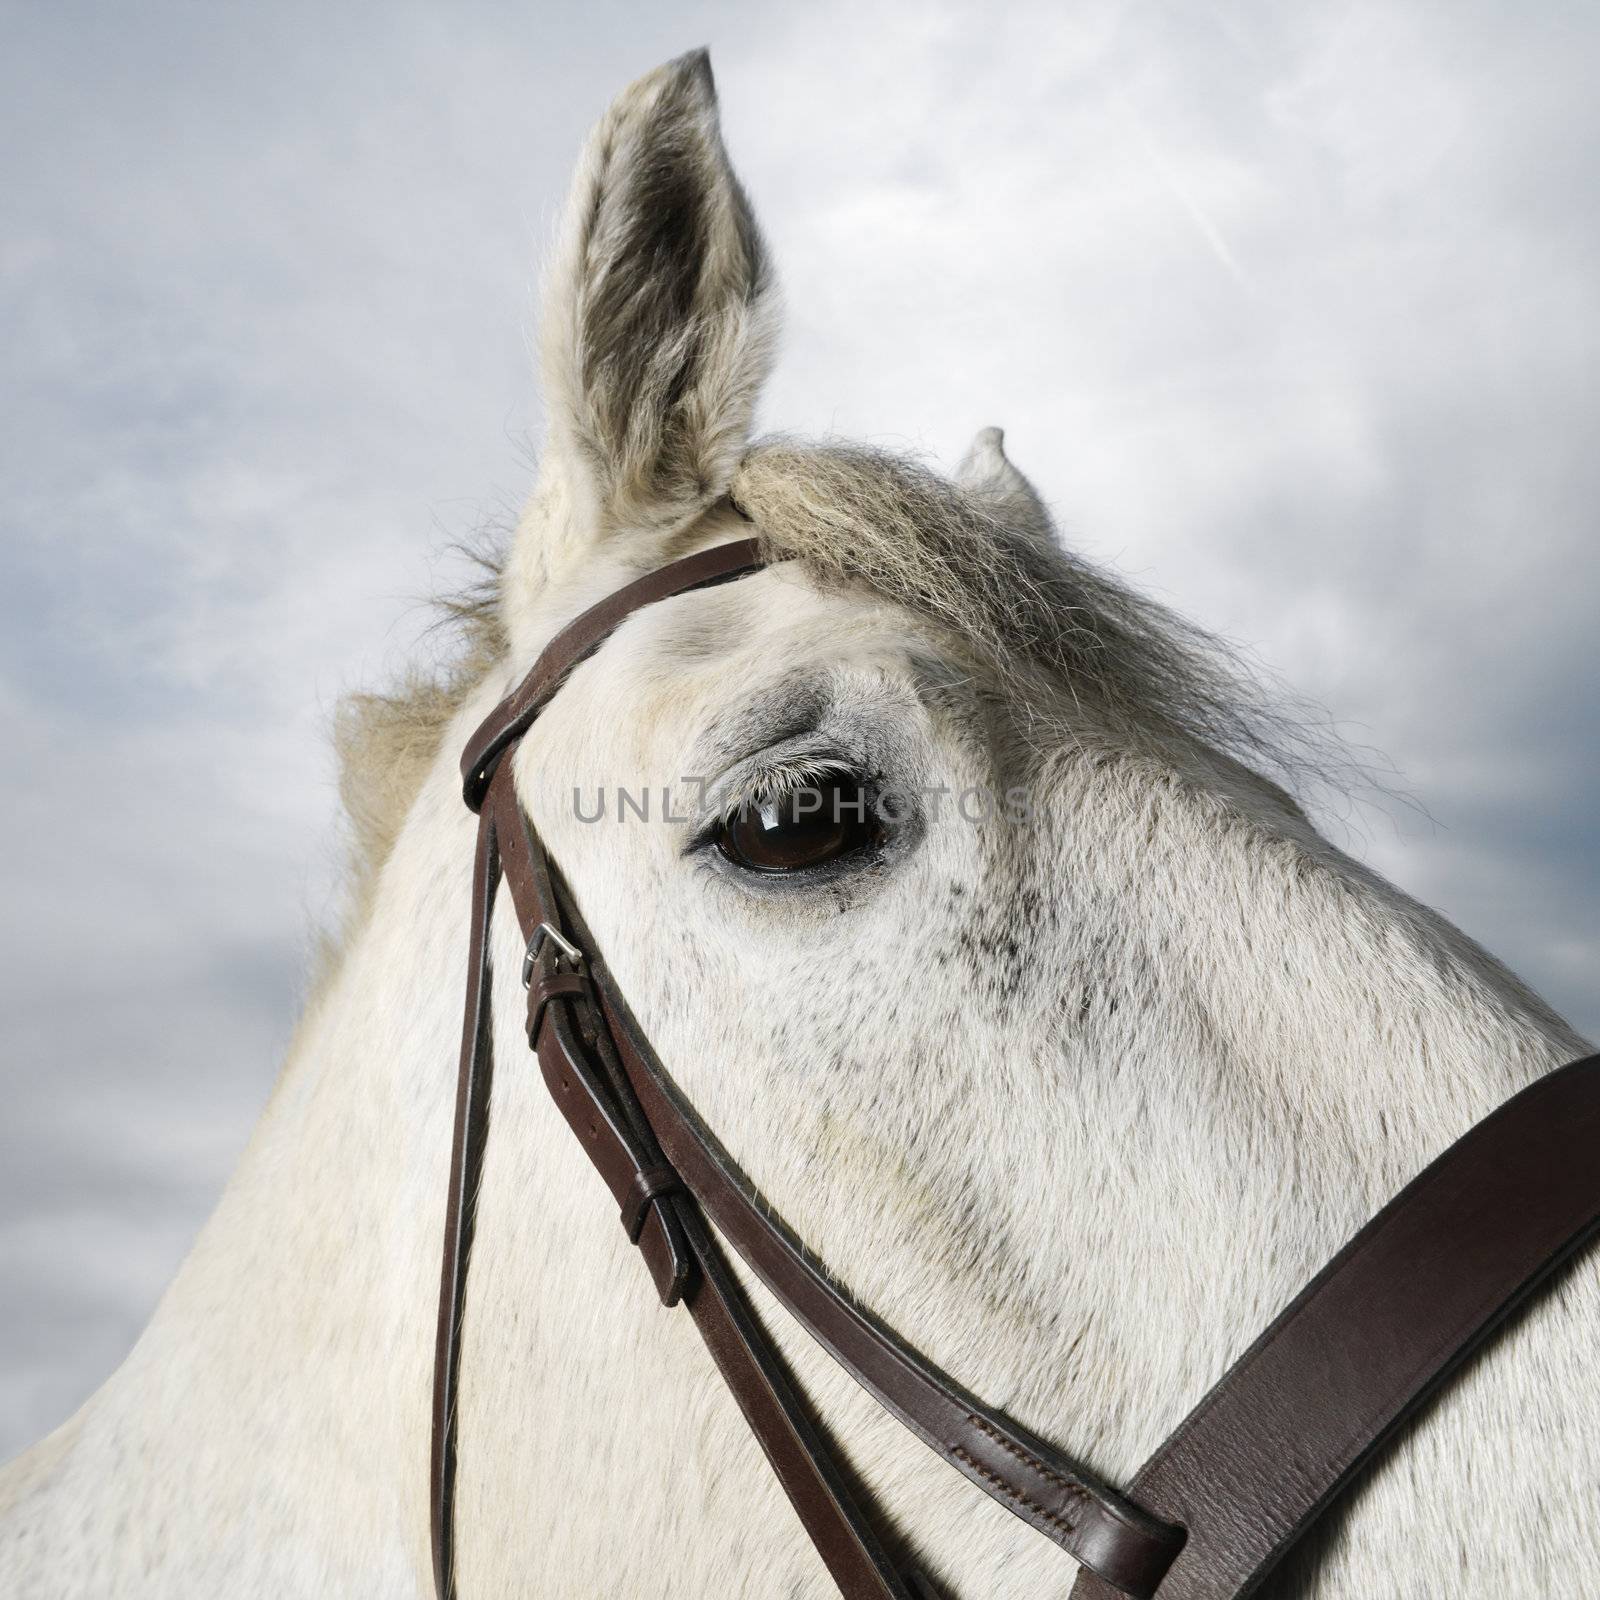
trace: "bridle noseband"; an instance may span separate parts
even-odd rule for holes
[[[1358,1233],[1238,1361],[1122,1493],[959,1386],[833,1285],[786,1226],[756,1205],[747,1182],[680,1093],[643,1036],[518,801],[508,757],[573,669],[639,608],[753,573],[765,564],[755,539],[703,550],[626,585],[566,627],[472,737],[462,760],[465,800],[479,815],[468,978],[442,1266],[433,1404],[430,1514],[438,1600],[453,1600],[457,1394],[468,1257],[492,1101],[492,976],[489,933],[499,881],[506,879],[524,937],[528,1036],[553,1099],[605,1183],[666,1307],[684,1304],[837,1586],[847,1600],[930,1600],[933,1585],[891,1560],[750,1305],[708,1222],[825,1350],[926,1445],[1081,1564],[1071,1600],[1240,1600],[1400,1426],[1519,1302],[1596,1235],[1600,1213],[1600,1056],[1574,1062],[1531,1085],[1467,1133]]]

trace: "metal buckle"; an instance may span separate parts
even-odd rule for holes
[[[573,971],[581,971],[584,958],[581,950],[570,942],[555,926],[548,922],[540,922],[533,931],[528,940],[522,968],[522,986],[526,991],[531,988],[539,950],[547,940],[557,948],[557,966],[564,959],[569,962]]]

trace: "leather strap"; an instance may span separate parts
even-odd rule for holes
[[[957,1385],[831,1283],[785,1226],[756,1205],[748,1184],[657,1062],[522,812],[505,757],[576,665],[637,607],[751,572],[762,561],[755,540],[705,550],[627,585],[561,631],[516,691],[479,727],[463,758],[465,798],[482,811],[474,883],[472,937],[443,1261],[435,1377],[432,1502],[435,1572],[439,1600],[452,1600],[455,1401],[473,1205],[489,1121],[492,1065],[488,931],[499,876],[506,875],[528,947],[529,1034],[549,1091],[607,1186],[665,1305],[685,1304],[841,1591],[850,1600],[931,1600],[931,1584],[891,1563],[720,1252],[708,1216],[760,1279],[846,1370],[934,1451],[1081,1563],[1073,1600],[1237,1600],[1250,1590],[1402,1422],[1507,1313],[1600,1229],[1600,1057],[1573,1064],[1526,1090],[1473,1130],[1380,1213],[1278,1319],[1142,1471],[1126,1497]]]
[[[467,1002],[459,1071],[435,1358],[430,1508],[435,1587],[439,1600],[454,1600],[455,1582],[454,1516],[460,1347],[475,1198],[488,1131],[493,1070],[492,981],[488,938],[498,882],[509,863],[514,902],[530,949],[529,1028],[547,1088],[619,1203],[623,1226],[643,1255],[664,1305],[684,1303],[841,1593],[851,1600],[939,1600],[923,1576],[898,1572],[874,1533],[713,1239],[658,1149],[596,1022],[599,1012],[581,968],[562,969],[561,945],[543,934],[562,925],[542,853],[518,806],[510,771],[498,764],[572,667],[638,605],[740,575],[760,563],[752,540],[698,554],[629,586],[630,603],[603,602],[561,633],[519,689],[478,731],[465,762],[469,803],[481,808],[475,869]]]
[[[643,607],[680,594],[725,583],[761,569],[765,564],[758,539],[750,538],[707,548],[646,574],[615,591],[579,615],[549,642],[517,689],[494,709],[470,738],[462,764],[464,799],[471,810],[479,810],[492,773],[501,758],[524,734],[573,669],[597,649],[624,620]]]
[[[670,1081],[627,1008],[602,959],[594,958],[590,969],[610,1033],[630,1082],[669,1160],[716,1227],[780,1302],[845,1369],[906,1427],[1009,1510],[1130,1596],[1152,1596],[1183,1542],[1182,1530],[1157,1520],[1091,1473],[955,1384],[865,1308],[836,1288],[786,1226],[757,1204],[748,1183]],[[572,926],[580,939],[589,937],[573,913]]]
[[[458,1074],[434,1359],[430,1467],[430,1517],[435,1586],[438,1600],[450,1600],[454,1593],[453,1512],[457,1449],[457,1400],[461,1333],[466,1301],[466,1278],[474,1227],[474,1205],[489,1123],[492,1071],[492,966],[488,958],[490,926],[501,870],[492,817],[480,817],[474,868],[466,1002]]]
[[[749,573],[761,561],[756,541],[748,540],[699,553],[636,581],[583,614],[547,647],[521,685],[476,731],[462,760],[467,802],[482,808],[468,1023],[464,1027],[436,1359],[433,1517],[436,1582],[441,1598],[452,1595],[455,1407],[471,1211],[488,1123],[493,1044],[488,1035],[487,920],[500,874],[507,876],[530,949],[530,1027],[548,1088],[616,1200],[624,1226],[638,1244],[663,1302],[705,1306],[701,1329],[830,1568],[847,1574],[847,1594],[903,1596],[907,1579],[890,1569],[798,1401],[780,1396],[771,1378],[779,1359],[758,1325],[723,1292],[698,1285],[736,1281],[687,1245],[688,1193],[662,1155],[625,1071],[602,1069],[617,1054],[592,997],[585,1006],[554,940],[537,934],[569,927],[541,848],[525,823],[503,760],[571,670],[637,607]],[[776,1273],[801,1319],[884,1404],[996,1499],[1084,1560],[1148,1592],[1179,1540],[1102,1483],[961,1390],[840,1295],[785,1235],[774,1233],[794,1274]],[[730,1185],[749,1217],[758,1217],[739,1185]],[[792,1450],[802,1433],[810,1443],[800,1459]]]
[[[1139,1472],[1129,1491],[1154,1513],[1189,1528],[1189,1539],[1159,1590],[1160,1600],[1233,1600],[1251,1593],[1285,1552],[1404,1423],[1523,1301],[1600,1233],[1600,1056],[1589,1056],[1538,1079],[1466,1133],[1369,1222],[1270,1326]],[[1086,1573],[1072,1591],[1072,1600],[1111,1600],[1115,1590]]]
[[[684,1304],[839,1589],[850,1600],[938,1600],[924,1580],[898,1571],[876,1537],[708,1229],[659,1149],[617,1066],[582,968],[559,971],[560,946],[545,938],[535,945],[535,974],[529,984],[531,1028],[543,1078],[564,1117],[619,1203],[624,1229],[641,1251],[664,1306]],[[463,1052],[435,1370],[432,1520],[436,1592],[441,1600],[455,1596],[453,1516],[460,1328],[474,1196],[487,1132],[494,1055],[487,1017],[491,981],[486,938],[498,876],[506,876],[530,947],[556,914],[542,855],[518,807],[509,767],[491,777],[480,825],[471,1002]]]
[[[683,1297],[690,1265],[676,1221],[685,1203],[638,1205],[643,1176],[667,1167],[655,1143],[664,1122],[675,1140],[670,1156],[680,1182],[796,1317],[892,1414],[1000,1503],[1095,1570],[1103,1571],[1132,1594],[1150,1594],[1181,1543],[1181,1533],[1150,1518],[1104,1482],[961,1389],[833,1286],[789,1235],[760,1212],[708,1137],[693,1137],[690,1124],[638,1109],[638,1093],[664,1080],[641,1070],[642,1035],[614,1032],[621,998],[609,994],[605,1028],[591,1003],[592,1022],[580,1023],[584,1008],[562,1003],[559,943],[538,931],[571,932],[568,909],[557,899],[542,848],[526,823],[501,762],[567,676],[620,621],[640,606],[748,572],[760,556],[754,540],[704,551],[636,581],[579,617],[544,650],[523,684],[478,728],[462,759],[467,797],[493,818],[493,837],[532,953],[530,1032],[551,1094],[611,1191],[625,1226],[639,1244],[664,1304]],[[607,1081],[593,1057],[601,1038],[625,1065]]]
[[[618,1203],[620,1225],[645,1256],[664,1306],[682,1301],[842,1593],[863,1600],[910,1600],[910,1592],[876,1539],[741,1290],[632,1094],[600,1020],[586,971],[572,971],[584,987],[553,1001],[530,1000],[530,1026],[543,1077],[556,1103]],[[527,938],[543,925],[568,926],[553,892],[540,845],[525,823],[508,769],[492,781],[490,794],[504,846],[502,865]],[[546,940],[536,954],[546,969],[562,960],[556,943]]]

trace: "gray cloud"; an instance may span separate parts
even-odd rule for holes
[[[443,545],[526,487],[526,442],[539,428],[526,339],[535,262],[584,129],[618,86],[660,58],[712,41],[731,146],[771,236],[791,309],[786,353],[764,415],[781,428],[850,433],[955,461],[975,428],[994,421],[1083,548],[1239,640],[1389,759],[1437,822],[1401,805],[1357,819],[1358,852],[1463,924],[1590,1032],[1599,1031],[1593,672],[1600,219],[1590,172],[1600,121],[1591,83],[1600,19],[1579,7],[1245,4],[978,8],[870,6],[533,9],[489,4],[209,11],[168,1],[138,10],[31,10],[0,66],[0,164],[16,206],[0,255],[0,306],[13,394],[0,446],[7,556],[0,610],[0,702],[11,757],[0,772],[4,1122],[0,1129],[0,1302],[23,1309],[0,1325],[0,1454],[60,1420],[124,1353],[215,1196],[265,1094],[294,1018],[310,927],[334,902],[336,852],[326,707],[419,647],[421,594],[453,577]]]

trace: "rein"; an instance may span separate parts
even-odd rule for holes
[[[639,608],[748,575],[766,564],[754,539],[708,548],[627,584],[564,628],[470,740],[462,761],[465,801],[479,815],[467,988],[443,1254],[434,1378],[430,1502],[437,1600],[455,1600],[454,1509],[460,1343],[477,1190],[490,1123],[493,1064],[489,929],[500,880],[507,882],[526,946],[527,1034],[552,1097],[604,1182],[665,1306],[685,1306],[845,1600],[938,1600],[930,1581],[891,1560],[723,1253],[717,1233],[839,1364],[926,1445],[1081,1565],[1070,1600],[1242,1600],[1412,1414],[1516,1306],[1600,1232],[1600,1055],[1569,1064],[1527,1087],[1464,1135],[1380,1212],[1288,1306],[1121,1492],[966,1391],[834,1286],[784,1224],[758,1207],[746,1181],[655,1057],[517,798],[508,757],[574,668]]]

